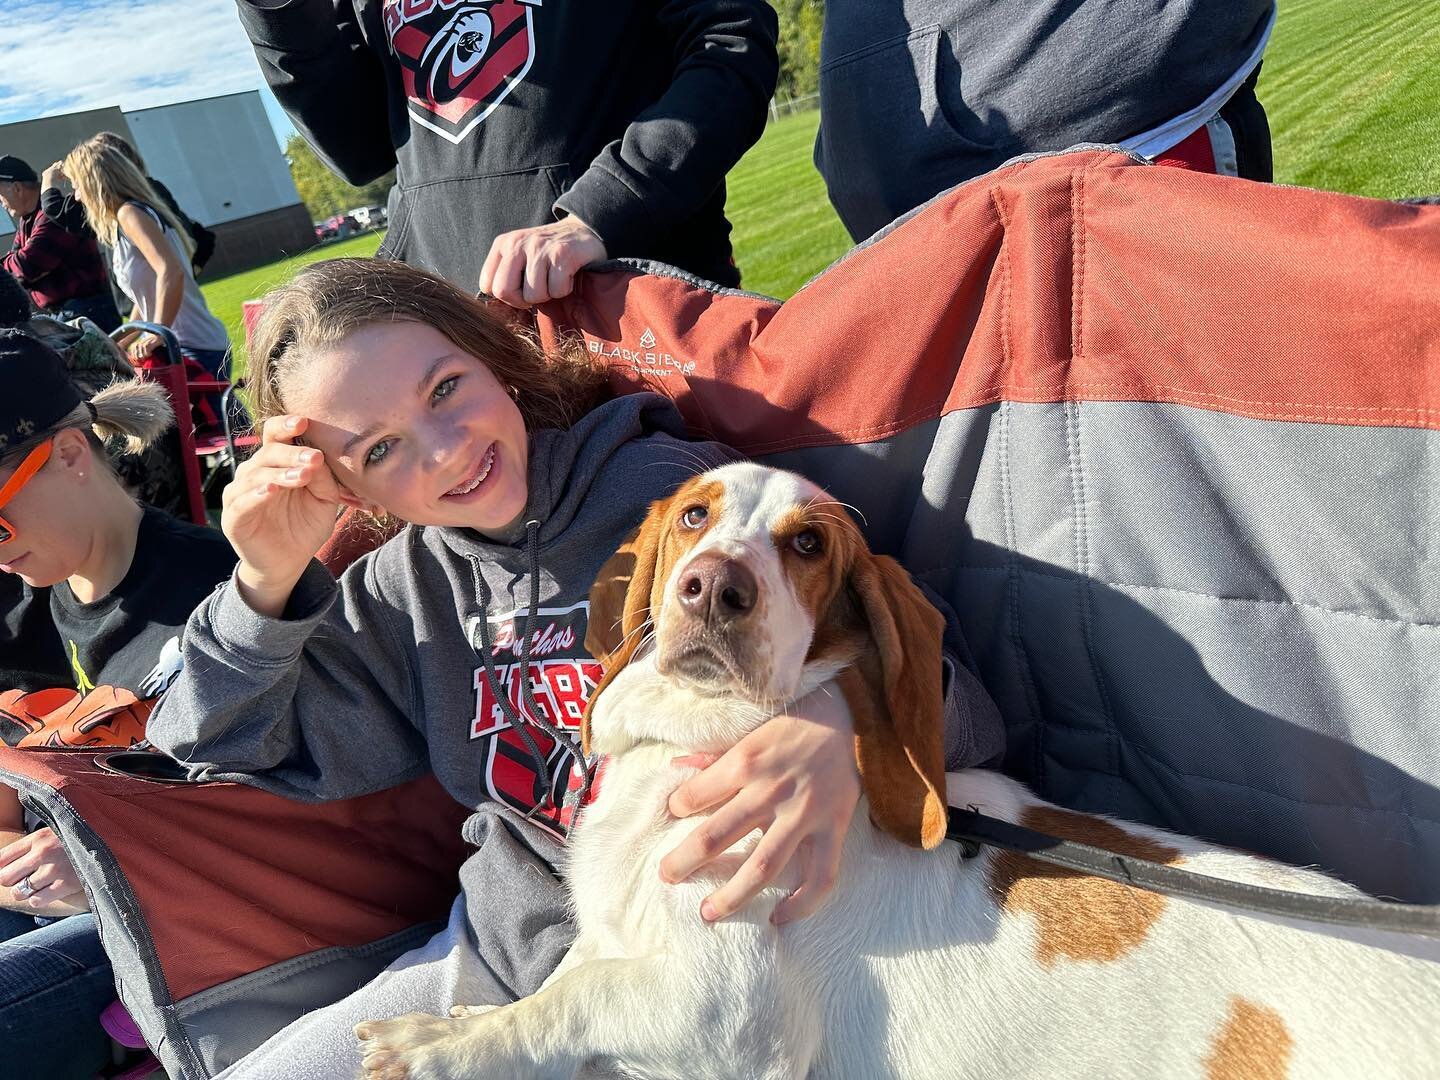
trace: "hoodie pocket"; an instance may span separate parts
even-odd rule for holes
[[[390,210],[399,217],[384,245],[384,254],[436,273],[461,286],[474,289],[494,238],[508,231],[546,224],[554,219],[553,204],[568,176],[564,165],[547,165],[532,168],[445,180],[434,180],[396,190]]]
[[[969,119],[963,128],[978,133],[982,124],[959,97],[958,79],[941,79],[940,49],[947,47],[942,28],[934,24],[898,38],[887,39],[828,60],[820,72],[823,115],[815,157],[838,213],[855,235],[866,236],[937,192],[967,177],[965,160],[989,155],[992,147],[965,133],[959,119]]]
[[[409,224],[410,202],[404,196],[402,189],[396,184],[391,190],[387,203],[387,227],[385,237],[376,253],[378,258],[391,259],[398,259]]]

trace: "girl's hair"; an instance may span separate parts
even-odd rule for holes
[[[187,263],[194,257],[194,242],[131,158],[112,143],[96,136],[76,146],[64,159],[63,168],[72,183],[92,228],[107,245],[114,246],[117,238],[119,208],[127,202],[139,202],[152,209],[173,232]]]
[[[288,283],[268,293],[250,343],[250,384],[257,424],[287,412],[281,388],[316,355],[363,326],[408,321],[434,327],[465,352],[479,359],[514,398],[528,430],[570,426],[603,398],[606,380],[602,371],[583,348],[569,347],[547,354],[534,335],[511,326],[479,299],[468,295],[442,279],[400,262],[375,259],[345,258],[311,264]]]
[[[95,135],[92,140],[96,144],[115,149],[131,161],[142,174],[146,172],[146,167],[143,159],[134,145],[122,136],[114,132],[104,131]]]
[[[162,386],[153,382],[130,379],[114,382],[97,393],[87,405],[83,403],[42,432],[0,457],[0,467],[23,458],[33,447],[66,428],[84,428],[100,460],[105,461],[105,443],[114,438],[125,439],[124,453],[139,453],[157,440],[175,421],[169,398]]]

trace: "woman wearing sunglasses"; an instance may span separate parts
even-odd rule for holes
[[[157,438],[174,420],[165,393],[158,385],[134,380],[113,384],[87,400],[54,349],[20,330],[0,330],[0,569],[4,574],[0,600],[0,656],[26,652],[31,670],[60,671],[82,695],[99,686],[122,688],[142,699],[155,697],[179,671],[178,637],[191,610],[230,572],[236,559],[220,532],[189,525],[134,500],[107,463],[103,439],[126,439],[135,451]],[[16,792],[0,785],[0,1046],[5,1047],[0,1075],[48,1078],[91,1077],[108,1059],[108,1041],[99,1023],[99,1012],[115,998],[114,982],[78,877],[51,830],[26,821]],[[0,737],[15,744],[27,733],[0,716]]]

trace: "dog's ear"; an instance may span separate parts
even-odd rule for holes
[[[591,712],[602,691],[629,662],[644,637],[643,628],[650,618],[658,561],[670,499],[653,502],[647,517],[602,567],[591,590],[585,643],[587,651],[604,667],[603,677],[592,693],[583,713],[581,729],[582,749],[589,753]]]
[[[637,526],[601,568],[589,593],[589,606],[585,644],[586,650],[604,667],[609,667],[611,655],[620,647],[625,635],[623,624],[626,597],[636,566],[636,547],[640,531]]]
[[[873,822],[908,845],[930,849],[943,841],[947,825],[945,787],[942,685],[943,618],[894,559],[859,550],[850,573],[849,586],[862,611],[873,643],[838,680],[853,715],[858,763]]]

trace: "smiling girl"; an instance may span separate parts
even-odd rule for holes
[[[464,834],[478,849],[461,870],[461,891],[446,931],[340,1003],[305,1017],[236,1066],[233,1075],[353,1076],[358,1064],[351,1028],[361,1020],[420,1010],[444,1014],[453,1004],[504,1003],[537,989],[571,939],[557,867],[573,808],[566,789],[584,786],[576,729],[600,668],[584,649],[589,590],[599,570],[655,500],[668,495],[688,476],[736,457],[717,443],[690,443],[673,404],[650,393],[603,400],[603,379],[585,358],[547,355],[477,302],[432,276],[398,263],[340,259],[310,267],[267,298],[250,355],[264,442],[225,494],[223,527],[241,558],[233,579],[199,608],[186,631],[184,671],[151,722],[150,737],[201,777],[240,779],[292,797],[329,800],[376,791],[433,770],[454,797],[474,810]],[[765,833],[754,854],[701,908],[705,919],[723,918],[738,909],[794,857],[804,866],[803,883],[777,913],[779,922],[811,913],[827,893],[860,789],[844,702],[823,695],[798,702],[676,790],[670,806],[679,816],[719,808],[661,867],[668,880],[681,880],[754,828]],[[335,581],[312,557],[331,534],[341,505],[384,512],[410,525]]]

